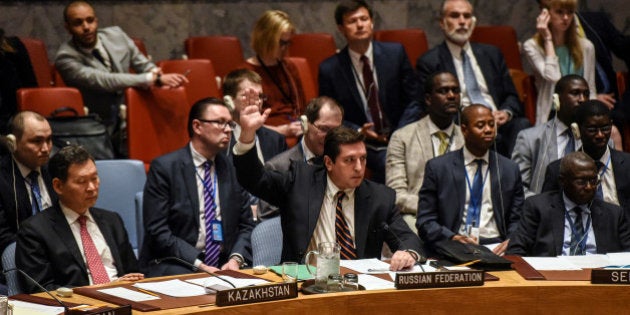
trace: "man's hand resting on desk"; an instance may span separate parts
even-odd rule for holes
[[[198,268],[204,271],[208,272],[213,273],[217,271],[219,271],[219,269],[215,267],[209,266],[203,263],[201,264],[200,264]]]
[[[411,254],[405,251],[401,251],[399,250],[394,253],[391,259],[390,264],[390,270],[393,271],[398,271],[403,269],[410,268],[416,263],[416,261]]]
[[[509,243],[509,239],[505,241],[496,246],[493,250],[493,251],[496,255],[503,256],[508,247]]]
[[[221,267],[221,270],[233,270],[237,271],[240,270],[240,264],[237,260],[233,259],[230,259],[228,262]]]
[[[140,273],[130,273],[118,278],[117,281],[136,281],[143,280],[144,278],[144,274]]]

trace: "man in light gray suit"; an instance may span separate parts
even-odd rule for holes
[[[555,88],[560,108],[557,111],[557,117],[541,125],[523,130],[519,133],[512,156],[512,158],[519,166],[523,183],[525,195],[527,197],[540,193],[544,182],[547,165],[580,147],[579,140],[574,138],[569,127],[574,120],[574,113],[579,104],[589,99],[590,92],[587,83],[584,78],[578,75],[566,75],[559,80]]]
[[[386,185],[396,190],[396,202],[407,224],[414,230],[418,205],[418,196],[424,176],[425,165],[428,160],[454,150],[460,149],[465,143],[460,129],[454,124],[453,119],[458,112],[460,105],[460,90],[458,80],[452,73],[445,71],[440,71],[429,76],[425,82],[424,90],[425,102],[429,115],[394,132],[388,146],[386,161]]]
[[[291,163],[305,162],[311,164],[323,164],[323,160],[324,142],[327,132],[342,125],[344,109],[333,99],[326,96],[321,96],[314,99],[308,104],[304,113],[301,118],[303,132],[303,136],[299,143],[292,148],[274,157],[265,164],[265,168],[284,172],[288,172]],[[264,219],[272,217],[278,214],[278,208],[265,202],[260,205],[260,217]]]
[[[85,103],[91,112],[98,114],[109,128],[110,132],[114,130],[118,121],[119,106],[124,102],[124,89],[128,87],[149,87],[153,86],[176,87],[188,82],[185,76],[181,74],[165,74],[141,53],[130,38],[118,27],[110,27],[98,30],[98,21],[93,8],[90,4],[84,1],[73,1],[64,8],[64,20],[66,29],[73,38],[60,46],[55,59],[55,65],[66,85],[78,88],[81,92]],[[136,73],[129,73],[130,67]]]

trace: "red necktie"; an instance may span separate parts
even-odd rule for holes
[[[374,129],[377,133],[381,134],[387,126],[386,118],[384,117],[379,105],[378,94],[378,89],[374,81],[374,77],[373,72],[370,66],[369,59],[365,55],[361,55],[360,59],[363,64],[363,70],[362,68],[364,87],[364,94],[366,98],[371,117],[374,124]]]
[[[342,201],[345,195],[344,191],[339,191],[336,195],[337,199],[335,226],[337,242],[340,246],[340,250],[341,258],[347,260],[357,259],[356,251],[348,225],[346,221],[343,216],[342,207]]]
[[[88,267],[92,276],[92,280],[94,284],[99,284],[111,282],[108,276],[104,266],[101,258],[87,229],[86,223],[87,217],[85,216],[80,216],[78,220],[80,225],[80,233],[82,244]]]

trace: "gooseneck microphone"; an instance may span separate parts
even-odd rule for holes
[[[381,226],[383,230],[388,232],[395,237],[398,242],[400,248],[401,245],[402,247],[403,242],[402,241],[395,232],[391,230],[389,226],[386,222],[382,222]],[[424,264],[427,260],[428,259],[421,254],[423,253],[416,253],[419,255],[417,263],[422,264]]]
[[[51,297],[64,308],[64,314],[68,314],[68,306],[56,297],[48,290],[37,281],[30,276],[24,271],[18,268],[9,268],[11,269],[3,270],[3,274],[6,274],[13,271],[17,271],[18,272],[28,279],[31,283],[33,283],[40,289]]]
[[[226,279],[217,274],[202,269],[195,266],[195,265],[188,262],[180,258],[173,256],[169,256],[171,257],[166,257],[153,260],[153,264],[157,265],[163,262],[164,261],[175,261],[179,263],[183,264],[193,269],[193,271],[200,271],[212,276],[213,276],[229,284],[232,288],[236,288],[236,286],[232,283]]]

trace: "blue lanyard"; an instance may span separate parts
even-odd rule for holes
[[[490,167],[489,164],[484,175],[482,178],[482,195],[480,199],[476,198],[479,196],[473,196],[473,192],[472,187],[469,176],[467,170],[465,170],[465,175],[467,184],[469,191],[470,196],[469,205],[466,218],[466,229],[472,225],[474,227],[479,227],[479,221],[481,206],[483,198],[483,188],[487,179],[489,172]]]
[[[586,248],[588,237],[589,232],[591,224],[591,217],[589,214],[588,217],[585,230],[584,231],[584,237],[580,240],[579,241],[577,245],[578,245],[582,253],[586,253]],[[565,216],[568,221],[573,235],[577,235],[577,228],[574,221],[570,218],[569,211],[565,211]],[[576,248],[571,249],[571,247],[569,250],[570,254],[575,253]]]
[[[601,180],[602,177],[603,179],[603,177],[607,170],[609,166],[609,164],[611,160],[611,155],[609,155],[609,156],[606,163],[602,169],[602,170],[599,175]]]

